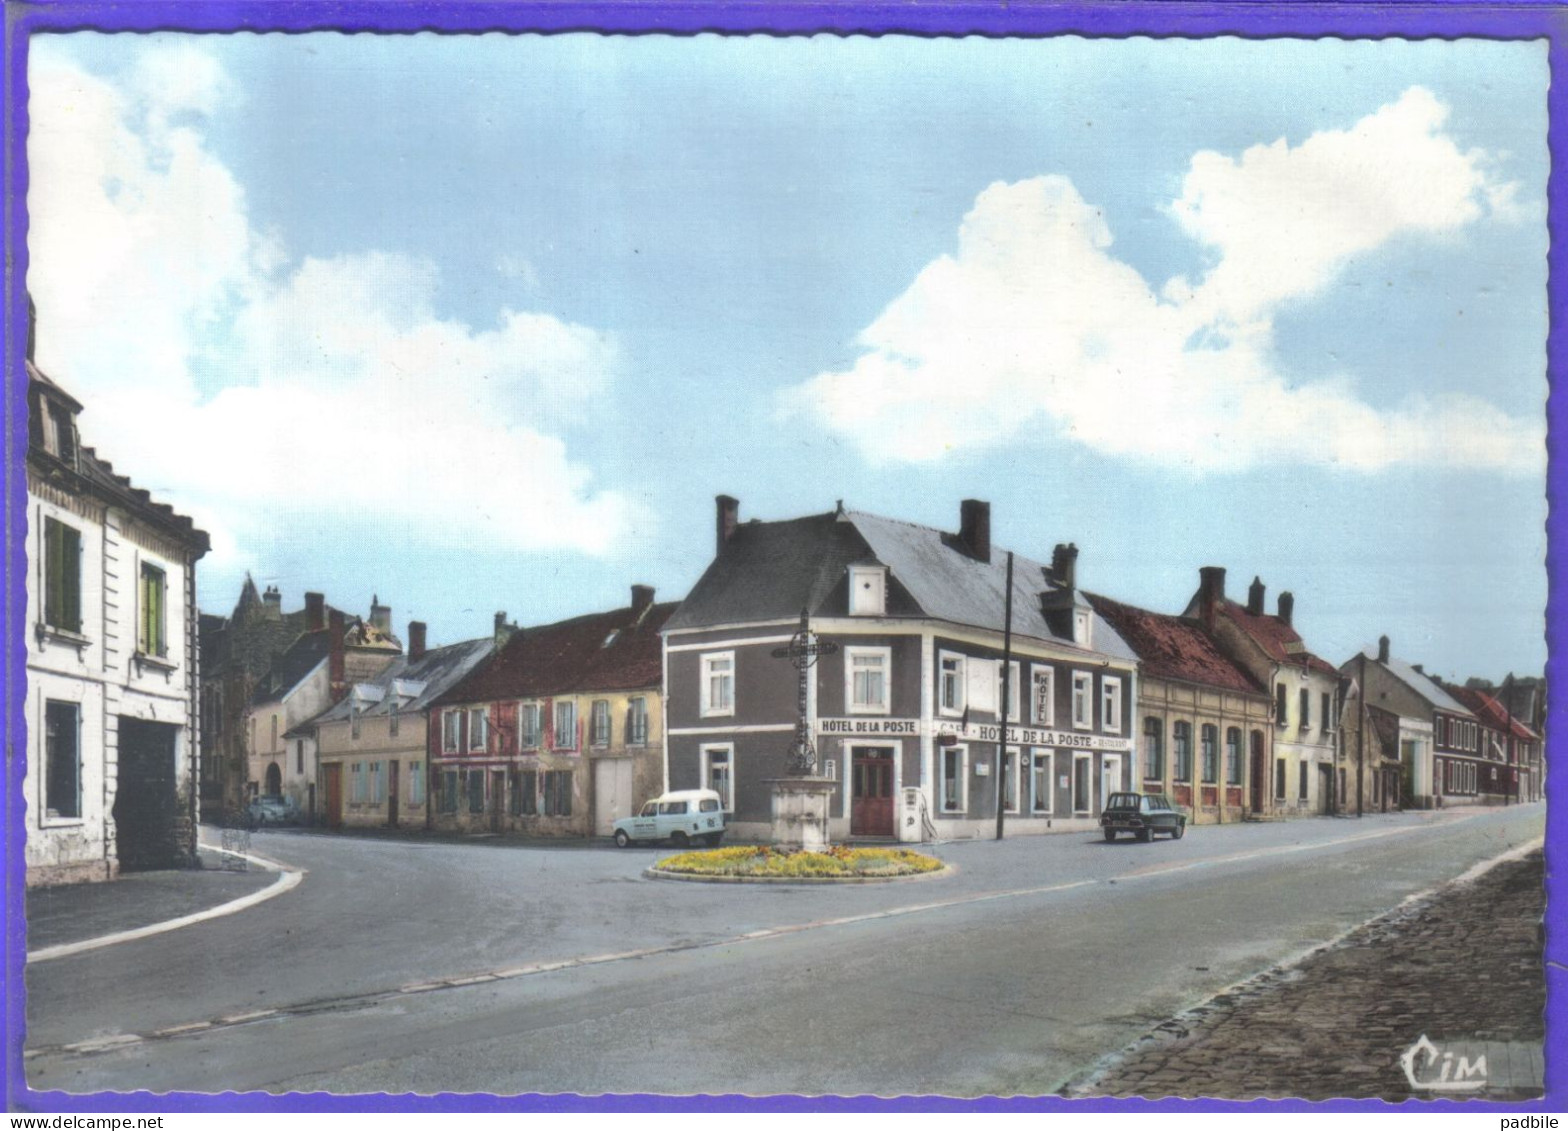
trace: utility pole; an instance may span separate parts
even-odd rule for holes
[[[1363,815],[1366,732],[1368,722],[1366,668],[1366,654],[1364,648],[1360,654],[1360,673],[1358,747],[1356,814],[1359,820]]]
[[[1518,768],[1519,761],[1517,745],[1512,731],[1511,692],[1513,677],[1511,671],[1505,678],[1503,689],[1503,702],[1506,718],[1505,747],[1505,756],[1512,752],[1505,765],[1505,773],[1512,775],[1512,784],[1513,804],[1518,802],[1519,775]],[[1505,805],[1509,804],[1509,791],[1504,790]]]
[[[999,728],[995,839],[1003,840],[1007,781],[1007,766],[1008,710],[1010,701],[1011,625],[1013,591],[1014,555],[1009,550],[1007,559],[1004,610],[1004,654],[1002,664],[1001,697],[999,708]]]

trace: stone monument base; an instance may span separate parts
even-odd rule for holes
[[[824,851],[831,846],[828,834],[831,796],[837,783],[835,779],[812,776],[769,779],[772,790],[772,844],[779,848],[810,851]]]

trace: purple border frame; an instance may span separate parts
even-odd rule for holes
[[[1343,0],[1265,3],[1254,0],[1148,0],[1051,2],[1025,8],[981,0],[943,0],[921,5],[873,0],[712,0],[520,0],[138,0],[7,0],[4,31],[5,259],[3,446],[4,523],[3,710],[7,756],[4,783],[4,942],[0,968],[5,1093],[8,1111],[119,1112],[278,1111],[360,1112],[373,1111],[821,1111],[1344,1112],[1461,1112],[1478,1115],[1561,1111],[1568,1100],[1568,1041],[1560,1040],[1568,975],[1568,915],[1552,871],[1568,820],[1568,782],[1547,778],[1546,1096],[1534,1102],[1331,1100],[1326,1102],[1022,1098],[740,1096],[413,1095],[64,1093],[30,1091],[23,1072],[25,925],[23,918],[25,819],[21,790],[26,746],[20,711],[25,695],[25,414],[27,49],[30,34],[73,30],[226,32],[230,31],[535,32],[850,34],[1125,37],[1475,38],[1549,40],[1549,239],[1548,375],[1553,385],[1568,359],[1568,334],[1555,316],[1564,306],[1568,251],[1568,171],[1568,3],[1558,0],[1439,0],[1361,5]],[[1560,689],[1562,599],[1553,585],[1547,607],[1548,750],[1555,754],[1568,714]],[[1564,398],[1553,393],[1548,400],[1548,500],[1560,499],[1568,474],[1556,457],[1564,430]],[[1567,518],[1554,506],[1547,522],[1549,579],[1556,581]]]

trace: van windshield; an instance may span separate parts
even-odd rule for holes
[[[653,816],[657,815],[658,809],[658,804],[653,801],[648,801],[643,807],[640,814],[642,816]]]

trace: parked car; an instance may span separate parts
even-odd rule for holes
[[[623,849],[633,843],[668,840],[679,846],[698,841],[714,847],[721,842],[725,829],[725,817],[720,796],[715,790],[674,790],[645,803],[638,815],[614,821],[613,833],[616,844]]]
[[[1140,841],[1149,841],[1155,833],[1162,833],[1179,840],[1184,834],[1187,817],[1163,794],[1144,794],[1128,792],[1112,794],[1102,812],[1101,825],[1105,841],[1114,841],[1119,833],[1124,831],[1134,834]]]
[[[276,795],[262,795],[252,800],[247,807],[247,820],[251,827],[274,825],[290,825],[298,823],[300,816],[298,807],[292,798]]]

